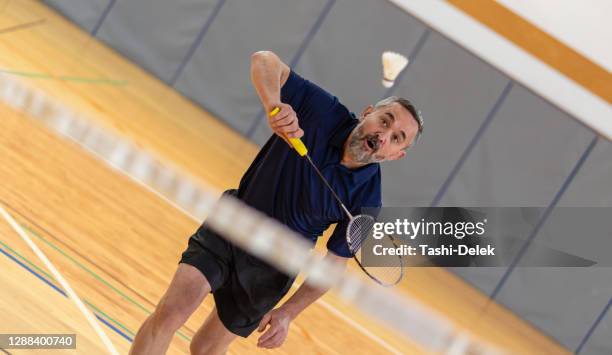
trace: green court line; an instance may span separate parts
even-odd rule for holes
[[[121,328],[125,331],[129,333],[132,338],[136,335],[134,333],[126,327],[120,323],[116,321],[111,317],[101,310],[99,309],[88,301],[89,300],[84,300],[85,303],[99,313],[103,315],[108,319]]]
[[[48,273],[37,266],[24,257],[19,253],[6,244],[0,240],[0,244],[22,260],[35,269],[40,273],[44,275],[49,279],[53,281],[56,281],[52,275],[48,274]]]
[[[53,277],[33,263],[28,259],[13,249],[4,242],[0,241],[0,243],[4,247],[10,251],[20,259],[41,273],[48,277],[50,281],[57,282]],[[122,324],[98,308],[86,299],[84,299],[84,302],[99,313],[105,317],[113,323],[123,329],[127,332],[133,337],[135,334]]]
[[[99,281],[120,295],[125,299],[142,310],[148,314],[152,313],[140,303],[119,290],[111,284],[105,280],[93,271],[88,268],[58,247],[51,243],[41,236],[36,232],[32,230],[26,225],[20,225],[31,234],[36,237],[61,254]]]
[[[36,237],[41,240],[49,246],[54,249],[91,275],[96,279],[101,282],[105,285],[128,301],[142,310],[147,314],[153,313],[141,304],[115,287],[97,274],[75,259],[58,247],[48,241],[36,232],[31,229],[25,225],[21,225],[23,228]],[[191,341],[191,338],[184,334],[180,330],[176,333],[181,337],[187,341]]]
[[[127,84],[127,81],[123,80],[103,79],[91,78],[77,77],[63,76],[59,76],[58,79],[68,81],[81,82],[99,84],[107,84],[119,86]]]
[[[127,80],[118,80],[98,78],[91,78],[71,76],[55,76],[50,74],[34,72],[21,71],[0,69],[0,73],[10,74],[15,75],[26,77],[44,79],[53,79],[65,81],[85,83],[96,84],[106,84],[114,86],[122,86],[127,84]]]
[[[42,78],[51,79],[54,77],[48,74],[31,72],[16,71],[10,70],[0,70],[0,73],[11,74],[21,76],[29,77]]]

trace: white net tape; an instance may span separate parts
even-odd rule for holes
[[[407,298],[387,289],[365,282],[324,258],[322,254],[311,250],[311,244],[288,228],[230,196],[219,198],[220,192],[196,179],[172,165],[137,147],[126,139],[109,130],[98,126],[84,117],[59,104],[50,97],[8,75],[0,74],[0,100],[46,125],[50,129],[72,140],[118,170],[128,175],[134,180],[151,188],[199,220],[206,218],[208,223],[237,245],[289,274],[296,274],[301,271],[307,276],[307,281],[315,285],[332,286],[339,295],[372,317],[380,320],[391,328],[428,350],[437,352],[457,354],[500,354],[497,350],[460,331],[449,321],[416,300]]]

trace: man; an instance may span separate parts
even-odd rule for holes
[[[362,207],[379,207],[381,203],[381,176],[378,162],[401,159],[422,130],[422,123],[416,109],[408,101],[393,96],[365,109],[358,121],[335,97],[296,74],[272,52],[260,51],[251,56],[251,79],[266,112],[280,107],[280,112],[269,119],[269,125],[275,133],[263,147],[242,178],[238,190],[225,191],[251,206],[278,220],[313,242],[333,223],[338,223],[327,244],[329,258],[344,265],[351,255],[345,240],[345,232],[348,222],[340,207],[310,166],[291,149],[286,138],[302,138],[313,159],[347,207],[357,214]],[[257,327],[262,334],[258,341],[258,347],[275,348],[284,342],[291,322],[297,315],[327,291],[304,284],[280,307],[272,310],[289,289],[294,279],[233,245],[211,230],[204,223],[190,239],[170,286],[152,314],[146,319],[134,339],[130,354],[164,354],[174,334],[197,308],[209,292],[213,294],[216,307],[193,337],[190,347],[192,354],[222,354],[237,336],[248,337]]]

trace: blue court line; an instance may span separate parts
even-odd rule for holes
[[[90,33],[94,37],[96,36],[103,23],[106,19],[112,8],[115,4],[117,0],[110,0],[100,17],[97,22],[92,29]]]
[[[290,62],[289,66],[292,68],[296,67],[303,54],[314,37],[322,25],[327,16],[331,10],[336,1],[337,0],[329,0],[324,7],[297,50]],[[254,119],[252,124],[245,134],[246,138],[252,138],[257,128],[265,115],[264,109],[260,107],[260,110]]]
[[[612,299],[611,297],[609,301],[602,311],[598,316],[595,321],[589,329],[578,346],[575,351],[575,355],[578,355],[582,350],[584,346],[587,342],[596,328],[603,319],[612,304]]]
[[[397,85],[402,79],[410,66],[426,42],[431,32],[430,28],[426,27],[425,31],[423,33],[419,38],[416,44],[410,53],[408,57],[409,61],[406,67],[398,76],[395,81],[395,83],[391,88],[386,89],[383,99],[390,96],[397,86]]]
[[[189,48],[187,53],[181,62],[170,80],[168,84],[173,87],[183,71],[188,62],[189,62],[195,53],[196,49],[198,48],[209,29],[214,20],[217,16],[226,1],[224,0],[219,0],[216,4],[213,10],[205,22],[203,26],[196,37],[196,38]]]
[[[448,189],[448,188],[467,159],[497,113],[502,104],[507,97],[513,86],[513,82],[509,81],[493,106],[471,140],[451,171],[435,196],[430,205],[432,207],[437,206]]]
[[[32,269],[20,261],[10,254],[5,251],[4,248],[0,248],[0,252],[1,252],[22,267],[54,289],[65,297],[68,298],[67,294],[62,290]],[[121,331],[105,320],[96,313],[94,312],[95,316],[99,319],[106,325],[113,330],[123,337],[132,342],[132,339],[130,338]]]
[[[0,248],[0,252],[1,252],[15,262],[24,268],[38,278],[54,289],[61,294],[66,297],[68,297],[66,293],[55,285],[39,274],[23,263],[10,254],[6,252],[3,248]]]
[[[97,314],[95,314],[96,318],[99,320],[108,327],[115,331],[117,333],[130,342],[130,343],[133,342],[133,339],[111,324]]]
[[[527,239],[511,263],[491,294],[489,298],[495,299],[501,289],[505,284],[509,277],[515,269],[521,259],[537,235],[541,227],[542,227],[552,211],[575,177],[594,148],[598,140],[598,136],[596,134],[582,154],[556,194],[553,199],[547,207]]]

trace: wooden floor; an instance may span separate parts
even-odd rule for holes
[[[105,325],[105,329],[121,353],[126,353],[135,332],[165,290],[188,237],[199,224],[149,191],[90,155],[75,144],[59,138],[34,121],[0,104],[0,201],[25,228]],[[115,129],[129,139],[185,169],[202,181],[219,188],[234,187],[256,152],[256,148],[211,116],[37,2],[28,0],[0,2],[0,29],[41,20],[34,26],[0,34],[0,74],[18,77],[26,84],[44,91],[60,102],[91,117],[95,122]],[[4,321],[0,323],[0,333],[49,331],[78,333],[78,354],[103,353],[103,346],[72,303],[51,285],[59,286],[21,239],[0,219],[0,263],[5,271],[1,275],[4,290],[0,305]],[[561,354],[569,352],[504,308],[494,304],[482,313],[487,297],[440,268],[409,270],[404,282],[397,288],[399,292],[415,297],[446,316],[460,327],[513,353],[528,354]],[[364,317],[353,307],[342,302],[334,294],[329,294],[302,314],[293,324],[287,341],[277,354],[422,353],[414,344]],[[212,298],[208,298],[175,337],[169,353],[188,354],[188,341],[212,307]],[[265,353],[255,347],[256,335],[236,342],[230,349],[231,354]],[[68,80],[66,76],[113,81]]]

